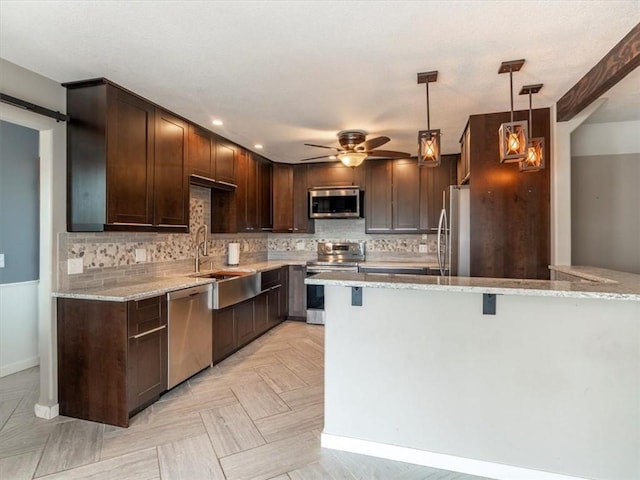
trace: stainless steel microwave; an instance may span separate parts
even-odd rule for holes
[[[328,187],[316,188],[309,190],[309,217],[321,219],[325,218],[358,218],[364,216],[363,205],[363,190],[356,186],[352,187]]]

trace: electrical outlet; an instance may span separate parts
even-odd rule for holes
[[[1,254],[0,255],[0,268],[5,268],[5,254],[3,253]]]
[[[135,249],[135,260],[137,263],[146,262],[146,249],[139,248],[141,249]]]
[[[421,240],[427,240],[428,238],[427,234],[422,234],[421,238],[423,239]]]
[[[298,241],[295,246],[296,250],[300,251],[304,250],[305,246],[304,242],[300,241]]]
[[[75,274],[79,274],[83,273],[83,259],[81,258],[75,258],[73,259],[68,259],[68,274],[70,275]]]
[[[419,244],[419,253],[428,253],[428,245],[426,244]]]

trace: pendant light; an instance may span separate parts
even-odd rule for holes
[[[431,130],[430,125],[429,85],[430,82],[437,82],[438,71],[432,71],[417,74],[417,84],[425,83],[426,87],[427,117],[427,130],[418,131],[418,165],[422,165],[430,167],[436,167],[440,165],[440,129]]]
[[[527,147],[527,157],[519,162],[519,170],[522,172],[534,172],[544,169],[545,165],[544,159],[545,141],[543,137],[538,137],[534,138],[530,138]],[[542,84],[541,84],[523,86],[519,94],[524,95],[529,94],[529,131],[530,135],[533,135],[532,107],[532,95],[538,93],[544,85]]]
[[[499,139],[500,163],[512,163],[519,162],[524,159],[527,155],[528,134],[527,133],[527,121],[513,121],[513,85],[512,76],[514,71],[516,72],[520,70],[526,61],[522,59],[502,63],[498,72],[500,74],[509,72],[510,80],[511,121],[500,125],[499,132]]]

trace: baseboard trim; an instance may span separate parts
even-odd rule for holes
[[[46,419],[51,419],[55,417],[59,416],[59,405],[58,403],[51,405],[35,404],[34,411],[36,417]]]
[[[40,361],[39,356],[29,358],[22,360],[6,365],[0,367],[0,378],[34,367],[39,365]]]
[[[435,468],[500,480],[588,480],[582,477],[576,477],[501,464],[431,452],[410,448],[328,434],[323,432],[321,436],[321,446],[325,448],[361,454]]]

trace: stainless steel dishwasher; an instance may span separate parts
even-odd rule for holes
[[[212,320],[211,297],[211,285],[204,285],[176,291],[167,294],[169,308],[168,319],[168,388],[171,388],[203,369],[211,365],[212,361]]]

